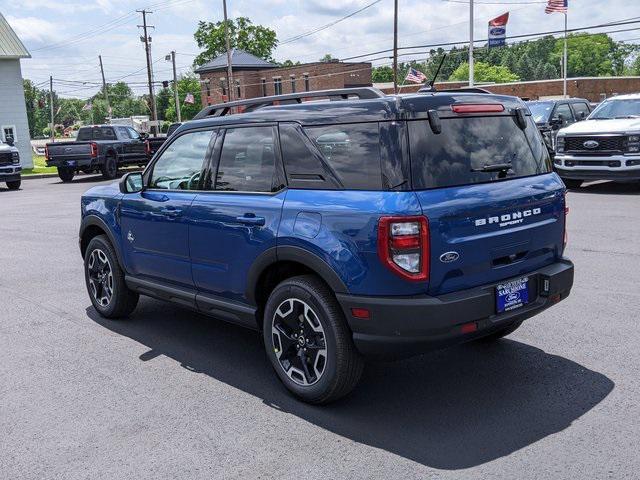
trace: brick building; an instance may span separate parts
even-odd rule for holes
[[[245,99],[280,94],[338,88],[372,86],[371,63],[317,62],[285,67],[280,67],[239,49],[233,49],[232,54],[232,62],[235,99]],[[227,71],[227,57],[225,53],[198,68],[194,71],[200,76],[203,106],[217,104],[228,100]]]
[[[567,83],[568,96],[574,97],[585,98],[595,103],[617,94],[640,93],[640,76],[629,76],[627,77],[586,77],[568,78]],[[562,97],[563,83],[562,79],[516,82],[493,84],[476,84],[477,87],[481,87],[494,93],[518,96],[522,98],[534,99]],[[458,88],[467,86],[467,82],[436,82],[435,89]],[[414,93],[423,85],[408,85],[402,87],[401,93]],[[384,93],[393,93],[392,84],[376,84]]]

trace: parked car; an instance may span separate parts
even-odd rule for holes
[[[563,257],[566,221],[565,187],[553,170],[546,147],[524,103],[514,97],[477,93],[424,93],[389,97],[370,87],[273,96],[208,107],[170,137],[144,171],[125,175],[118,184],[94,187],[82,196],[80,239],[88,293],[95,309],[106,318],[124,318],[134,311],[140,294],[175,303],[262,332],[266,353],[278,377],[292,393],[307,402],[326,403],[349,393],[360,379],[364,358],[400,358],[472,340],[494,341],[516,330],[522,322],[567,297],[573,284],[573,264]],[[230,114],[235,106],[245,107],[245,114]],[[328,98],[336,101],[302,101],[306,98]]]
[[[574,123],[586,119],[592,110],[591,104],[588,100],[580,98],[570,98],[566,99],[552,100],[530,101],[526,102],[531,112],[535,122],[542,134],[545,140],[551,149],[555,149],[555,140],[558,130]]]
[[[556,170],[569,188],[579,188],[585,180],[640,181],[640,94],[614,96],[602,102],[590,115],[586,121],[562,129],[558,132],[556,150],[556,155],[554,161]]]
[[[0,182],[4,182],[9,190],[16,190],[20,188],[21,184],[21,172],[22,170],[19,153],[18,149],[14,146],[13,138],[8,137],[4,144],[0,138]]]
[[[148,143],[147,151],[149,158],[152,158],[155,154],[165,142],[177,129],[183,123],[177,123],[177,122],[170,125],[165,136],[151,137],[146,138],[147,145]]]
[[[47,143],[45,151],[47,166],[57,167],[59,176],[63,182],[70,182],[78,171],[89,173],[100,171],[106,179],[115,179],[118,173],[118,168],[122,166],[134,165],[145,166],[150,158],[145,135],[141,135],[131,127],[123,125],[95,125],[80,128],[75,141]]]

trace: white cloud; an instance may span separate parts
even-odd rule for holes
[[[50,21],[35,17],[16,17],[9,14],[6,18],[8,22],[22,41],[30,41],[30,40],[39,42],[50,41],[59,38],[59,26]]]

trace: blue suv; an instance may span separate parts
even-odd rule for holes
[[[326,403],[349,393],[359,381],[365,358],[398,358],[472,340],[494,341],[512,332],[525,320],[568,296],[573,282],[573,264],[565,258],[565,187],[553,170],[547,150],[526,106],[518,98],[470,92],[430,92],[391,97],[369,87],[258,98],[207,107],[193,121],[184,123],[160,149],[143,173],[127,173],[118,184],[94,187],[82,196],[80,240],[89,295],[95,309],[106,318],[126,317],[134,310],[140,294],[171,302],[262,332],[266,351],[278,377],[291,392],[308,403]]]

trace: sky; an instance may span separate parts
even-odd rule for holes
[[[37,83],[48,83],[49,74],[61,81],[53,86],[64,97],[88,98],[97,92],[101,79],[97,55],[102,55],[107,82],[127,81],[136,94],[144,94],[146,77],[144,46],[140,39],[141,16],[135,9],[147,8],[154,12],[148,16],[148,23],[156,27],[151,31],[155,81],[171,80],[171,65],[164,56],[175,49],[179,74],[189,72],[198,49],[193,37],[199,20],[218,22],[223,17],[221,0],[0,0],[0,10],[31,53],[33,58],[22,60],[23,76]],[[288,59],[304,62],[318,61],[327,52],[340,59],[391,48],[393,39],[393,0],[380,0],[375,5],[325,30],[279,46],[273,54],[277,61]],[[280,41],[316,29],[370,4],[375,0],[227,0],[229,17],[247,16],[255,23],[274,28]],[[467,0],[399,0],[399,46],[423,45],[444,42],[469,41],[469,5]],[[563,29],[563,14],[544,14],[544,3],[537,0],[475,0],[474,39],[487,38],[487,21],[509,10],[510,15],[507,36]],[[640,17],[640,4],[635,0],[569,0],[569,29]],[[637,28],[637,30],[611,34],[614,39],[640,43],[640,23],[614,28]],[[425,54],[418,53],[401,59],[424,58]],[[380,59],[374,64],[391,64],[390,59]],[[88,82],[73,86],[64,80]]]

